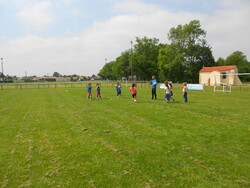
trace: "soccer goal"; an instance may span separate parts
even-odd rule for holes
[[[220,85],[216,85],[215,83],[214,88],[214,92],[227,92],[231,93],[232,89],[232,85],[231,84],[221,83]]]
[[[237,73],[231,74],[233,73],[226,74],[228,73],[222,73],[224,74],[219,74],[215,75],[215,81],[214,88],[214,92],[227,92],[231,93],[232,91],[235,92],[245,92],[243,93],[249,92],[250,94],[250,73]]]

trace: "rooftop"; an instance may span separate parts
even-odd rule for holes
[[[225,66],[211,67],[204,67],[199,71],[202,72],[207,72],[218,71],[219,72],[223,71],[232,70],[238,67],[235,65],[231,65],[233,66]]]

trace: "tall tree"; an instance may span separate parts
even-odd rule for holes
[[[225,63],[225,65],[236,65],[238,69],[238,72],[241,73],[249,73],[250,71],[250,61],[249,63],[246,56],[243,52],[239,51],[236,51],[234,52],[226,58]],[[239,76],[241,80],[241,81],[246,82],[246,81],[250,81],[250,76]]]
[[[249,63],[246,56],[243,52],[239,51],[236,51],[234,52],[226,58],[225,63],[225,65],[236,65],[238,67],[238,71],[241,73],[250,72],[250,61]]]
[[[219,57],[216,63],[216,66],[224,66],[225,64],[225,59],[221,57]]]
[[[111,62],[105,64],[103,68],[102,68],[98,74],[100,76],[105,79],[115,79],[115,75],[113,71],[114,70],[113,66],[114,68],[115,61],[111,61]]]
[[[131,54],[130,50],[125,50],[127,51],[123,52],[122,53],[120,56],[116,58],[116,62],[114,66],[114,68],[115,74],[117,79],[121,79],[123,77],[129,78],[127,77],[129,76],[131,71],[129,66]]]
[[[53,75],[53,77],[60,77],[62,75],[57,72],[54,72]]]
[[[168,45],[164,48],[160,49],[159,58],[159,63],[160,75],[160,79],[162,82],[166,80],[170,80],[174,82],[181,82],[185,80],[184,77],[184,68],[183,64],[184,60],[184,56],[182,53],[178,53],[175,45]]]
[[[186,81],[193,82],[198,82],[199,78],[199,70],[204,66],[214,66],[215,64],[211,49],[208,45],[205,39],[206,33],[201,27],[199,20],[194,20],[183,26],[184,25],[179,25],[175,28],[171,28],[168,37],[171,43],[171,48],[175,50],[174,53],[177,58],[173,57],[172,59],[167,58],[169,62],[163,62],[164,58],[162,57],[159,60],[159,65],[169,64],[173,64],[173,62],[181,64],[181,66],[177,64],[177,66],[184,69],[184,73],[183,77]],[[169,46],[167,46],[165,51],[169,51]],[[172,75],[169,79],[174,79]],[[165,54],[163,53],[160,55],[163,56]],[[182,63],[179,61],[183,61]],[[173,75],[175,74],[170,73]],[[170,76],[165,76],[168,77]]]
[[[134,50],[131,59],[130,63],[130,67],[132,68],[133,75],[135,75],[141,79],[147,80],[149,78],[153,75],[159,76],[158,75],[159,71],[158,66],[158,60],[159,50],[163,45],[159,43],[159,39],[155,38],[149,38],[145,37],[141,38],[137,37],[136,39],[136,43],[134,46]]]

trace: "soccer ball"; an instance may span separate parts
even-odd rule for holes
[[[135,98],[134,102],[138,101],[136,100]]]

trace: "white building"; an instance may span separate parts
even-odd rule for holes
[[[200,70],[199,75],[199,83],[205,85],[203,84],[210,86],[219,85],[224,83],[227,84],[242,84],[242,83],[239,78],[238,75],[231,75],[233,74],[237,74],[238,72],[237,66],[235,65],[231,65],[233,66],[227,66],[209,67],[204,67]]]

